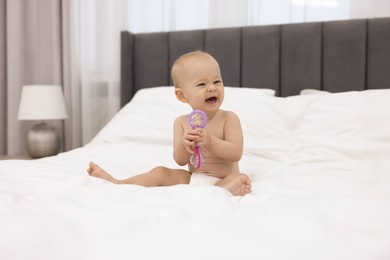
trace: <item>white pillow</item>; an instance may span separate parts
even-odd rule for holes
[[[294,165],[310,161],[318,163],[347,157],[356,160],[364,160],[372,157],[379,162],[383,163],[386,152],[390,153],[390,89],[380,90],[354,91],[338,93],[330,93],[326,95],[300,95],[283,98],[250,95],[234,97],[227,96],[223,108],[234,111],[239,115],[244,133],[244,151],[253,154],[276,161],[281,161]]]
[[[228,95],[242,94],[246,94],[258,96],[275,96],[275,90],[271,89],[263,88],[249,88],[239,87],[225,86],[225,93],[229,94]]]
[[[167,144],[171,145],[173,132],[173,122],[178,115],[188,113],[191,111],[189,106],[177,100],[172,86],[163,86],[138,90],[131,101],[124,106],[100,132],[95,137],[91,142],[92,144],[101,143],[115,143],[129,141],[136,141],[150,143]]]
[[[330,94],[330,92],[329,91],[314,89],[304,89],[300,91],[300,95],[317,95]]]
[[[284,98],[267,95],[261,90],[225,87],[225,99],[221,109],[234,111],[240,118],[244,135],[244,152],[254,154],[272,160],[295,165],[302,163],[338,160],[346,156],[355,160],[362,160],[373,157],[379,165],[389,159],[383,155],[390,153],[390,89],[378,90],[356,91],[323,95],[300,95]],[[176,98],[173,87],[157,87],[138,91],[132,100],[116,114],[114,118],[100,131],[90,144],[113,143],[132,141],[157,144],[172,145],[173,137],[173,122],[177,116],[191,112],[190,105],[179,102]]]
[[[382,90],[351,91],[324,95],[308,95],[292,97],[290,99],[302,103],[303,109],[294,119],[295,125],[291,127],[294,143],[291,144],[293,148],[290,152],[290,163],[295,164],[311,162],[321,163],[326,161],[330,162],[347,158],[357,161],[371,161],[384,162],[386,153],[390,152],[390,101],[390,89]]]
[[[178,101],[175,95],[173,86],[162,86],[139,90],[130,102],[123,107],[113,118],[95,137],[90,144],[107,143],[112,143],[128,141],[135,141],[151,143],[166,144],[171,145],[173,141],[173,122],[177,116],[191,112],[191,107],[187,104]],[[248,103],[244,101],[247,97],[252,97],[264,96],[269,97],[274,95],[276,91],[269,89],[256,89],[231,87],[227,86],[225,89],[225,102],[234,111],[236,107],[242,107]]]
[[[315,163],[330,162],[347,158],[359,161],[373,160],[379,165],[387,160],[386,156],[390,151],[390,89],[378,90],[355,91],[318,95],[301,95],[282,98],[263,99],[255,108],[259,111],[259,115],[251,115],[253,121],[257,122],[251,125],[247,118],[243,118],[243,126],[251,129],[249,134],[245,135],[246,151],[274,160],[296,165],[310,161]]]

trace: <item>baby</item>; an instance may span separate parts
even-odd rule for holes
[[[167,168],[162,166],[155,167],[151,171],[121,180],[116,179],[92,161],[87,170],[89,175],[107,180],[117,184],[135,184],[149,187],[154,186],[166,186],[180,184],[189,184],[192,175],[205,175],[215,177],[215,185],[223,188],[235,195],[244,195],[251,192],[251,182],[247,175],[240,173],[238,163],[242,156],[243,150],[243,134],[239,118],[235,113],[219,109],[224,99],[224,87],[218,62],[208,53],[200,51],[195,51],[183,55],[177,59],[173,65],[171,73],[175,89],[175,95],[179,101],[189,104],[193,110],[201,110],[206,113],[208,121],[205,127],[192,129],[188,121],[188,115],[183,115],[176,118],[174,125],[173,157],[177,164],[181,166],[188,165],[188,170]],[[204,163],[197,169],[188,162],[195,151],[195,145],[199,146],[205,159]]]

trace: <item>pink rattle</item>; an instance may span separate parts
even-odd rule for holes
[[[204,128],[208,120],[207,116],[203,111],[199,110],[195,110],[190,113],[190,114],[188,118],[188,121],[190,125],[193,129],[198,128]],[[204,158],[200,151],[200,148],[196,143],[195,148],[195,153],[191,156],[190,161],[190,162],[197,170],[203,164],[204,160]]]

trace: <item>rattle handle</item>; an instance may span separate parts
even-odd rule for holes
[[[198,160],[197,161],[197,165],[195,165],[195,168],[198,168],[196,169],[200,168],[201,164],[201,158],[200,147],[196,145],[195,148],[195,152],[197,155]]]

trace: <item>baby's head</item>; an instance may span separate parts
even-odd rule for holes
[[[183,102],[188,103],[193,109],[210,110],[218,109],[222,103],[224,96],[224,88],[219,65],[217,61],[208,53],[200,51],[195,51],[183,55],[177,59],[173,65],[171,73],[172,78],[175,88],[175,93],[178,99]]]

